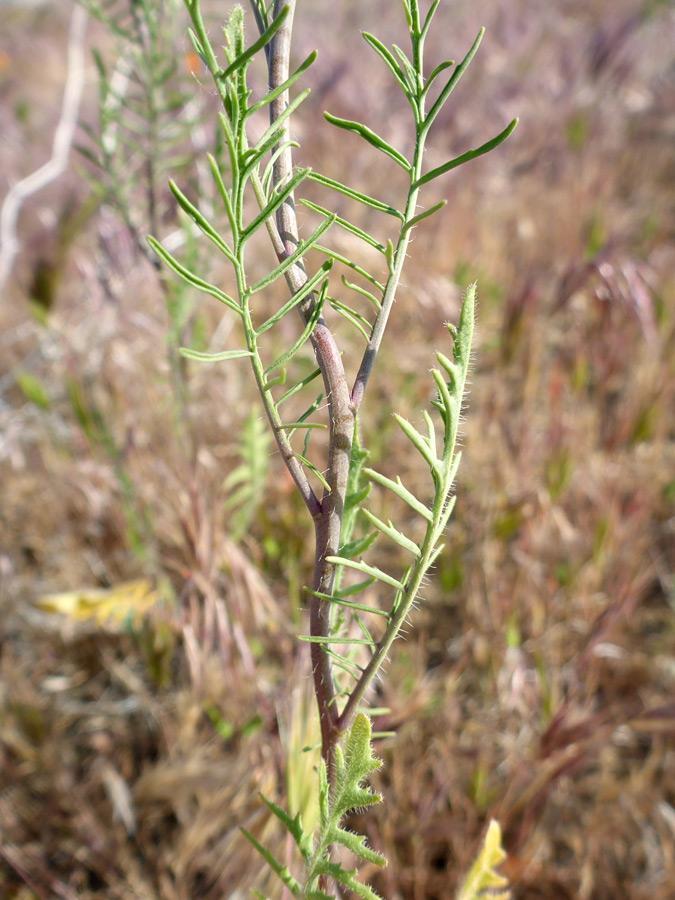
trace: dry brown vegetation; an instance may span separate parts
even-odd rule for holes
[[[491,816],[501,821],[509,858],[505,868],[517,900],[673,900],[675,894],[675,83],[672,65],[675,13],[671,2],[451,0],[433,36],[438,52],[462,54],[481,23],[488,36],[432,144],[439,157],[479,144],[517,113],[521,126],[503,148],[442,182],[449,207],[417,232],[403,289],[364,411],[365,434],[380,470],[416,479],[390,420],[392,407],[412,416],[431,391],[426,371],[465,283],[479,279],[479,326],[456,509],[444,554],[405,641],[399,641],[377,701],[392,710],[379,724],[397,735],[380,743],[386,804],[357,822],[391,863],[372,883],[389,900],[451,899]],[[20,222],[21,251],[0,308],[0,897],[212,900],[245,896],[261,866],[237,829],[242,824],[270,843],[279,838],[256,793],[282,799],[287,789],[284,747],[302,742],[306,653],[293,637],[301,627],[301,584],[311,562],[310,527],[277,458],[271,457],[265,497],[243,539],[234,542],[221,484],[237,460],[237,430],[255,399],[243,366],[190,368],[188,428],[176,430],[166,351],[167,320],[154,272],[136,252],[111,208],[95,208],[75,168],[25,206]],[[45,160],[60,100],[68,3],[34,7],[0,6],[0,193]],[[298,18],[298,56],[316,45],[321,54],[305,116],[327,108],[339,115],[362,116],[394,141],[406,133],[383,73],[358,42],[355,25],[402,42],[396,2],[316,3]],[[140,624],[100,624],[37,612],[34,601],[50,591],[112,586],[140,576],[153,578],[162,597]],[[377,194],[391,189],[380,162],[329,129],[298,124],[302,159]],[[198,326],[208,335],[222,325],[214,301],[199,299]],[[95,87],[92,74],[83,116],[91,116]]]

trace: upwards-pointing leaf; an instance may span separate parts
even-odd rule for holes
[[[395,528],[390,521],[386,524],[365,508],[363,512],[370,522],[383,534],[416,557],[420,556],[420,547]]]
[[[409,174],[413,170],[407,159],[397,150],[365,125],[359,122],[343,119],[324,112],[324,116],[328,122],[339,128],[356,133],[374,147],[382,152],[391,158]]]
[[[404,589],[404,585],[393,577],[376,567],[369,565],[362,561],[357,561],[337,556],[328,556],[325,561],[339,565],[341,565],[361,572],[366,575],[371,576],[389,585],[398,589]]]
[[[161,244],[149,235],[147,239],[148,243],[153,250],[165,263],[173,271],[187,283],[218,300],[240,316],[241,311],[235,300],[213,285],[205,281],[180,264]]]
[[[355,190],[335,180],[322,175],[318,173],[313,172],[308,176],[309,180],[321,185],[329,188],[362,204],[367,207],[386,213],[403,221],[404,215],[400,212],[392,207],[365,194]]]
[[[311,234],[308,238],[298,244],[294,251],[267,275],[262,278],[251,286],[250,291],[251,294],[255,293],[272,283],[293,265],[309,250],[311,250],[316,242],[327,229],[334,223],[336,216],[332,215],[325,219]],[[323,271],[327,273],[330,269],[330,265],[326,267],[324,264]]]
[[[402,484],[400,477],[397,476],[396,481],[392,480],[370,468],[365,468],[364,473],[372,480],[391,491],[408,505],[415,511],[429,522],[431,522],[433,517],[430,509],[426,506]]]
[[[470,150],[450,161],[434,169],[427,173],[415,182],[412,187],[414,189],[418,188],[445,173],[469,161],[489,152],[498,146],[506,140],[514,130],[518,123],[518,118],[515,118],[503,131],[494,138],[474,150]]]

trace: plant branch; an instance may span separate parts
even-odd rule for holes
[[[331,594],[335,576],[335,566],[326,559],[338,551],[347,482],[354,421],[354,411],[341,357],[331,330],[321,315],[310,338],[322,376],[328,401],[329,439],[326,478],[329,488],[323,494],[320,515],[315,518],[315,555],[312,587],[317,593]],[[333,772],[334,746],[339,734],[336,729],[337,712],[331,660],[322,643],[313,643],[311,650],[313,674],[322,732],[322,754],[328,765],[329,773]],[[277,17],[285,5],[289,7],[288,16],[269,44],[269,89],[274,91],[288,79],[291,37],[295,0],[275,0],[273,17]],[[285,258],[293,253],[298,243],[298,232],[294,200],[292,193],[277,211],[277,226]],[[273,183],[276,190],[280,189],[293,174],[292,148],[290,141],[290,126],[287,118],[279,135],[278,147],[283,148],[274,162]],[[328,637],[330,625],[330,604],[313,595],[310,612],[310,631],[313,636]],[[296,293],[308,281],[302,260],[298,260],[285,274],[291,293]],[[284,91],[270,104],[270,118],[272,124],[282,116],[288,105],[288,92]],[[300,305],[300,312],[305,322],[311,315],[315,299],[313,294]]]

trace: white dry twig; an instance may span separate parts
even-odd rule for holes
[[[67,55],[67,73],[60,118],[55,132],[51,158],[45,164],[12,187],[5,198],[0,214],[0,293],[11,273],[14,260],[19,249],[19,242],[16,235],[16,225],[21,206],[27,198],[59,177],[66,167],[78,116],[85,74],[84,41],[88,14],[79,4],[74,10],[70,26]]]

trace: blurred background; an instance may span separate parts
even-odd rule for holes
[[[427,50],[430,63],[463,58],[481,24],[487,36],[429,139],[429,167],[487,141],[518,114],[520,126],[503,147],[429,185],[426,206],[444,195],[449,205],[416,230],[402,287],[362,412],[364,436],[375,468],[427,490],[390,415],[393,409],[416,419],[432,393],[428,370],[467,283],[478,280],[478,324],[456,505],[445,549],[405,638],[397,643],[375,701],[391,710],[376,725],[397,735],[377,743],[386,766],[375,780],[387,802],[354,823],[390,861],[386,871],[365,873],[387,900],[442,900],[453,897],[493,816],[503,825],[505,866],[516,900],[674,900],[675,888],[675,9],[671,0],[446,1],[439,9]],[[157,5],[152,29],[143,25],[143,5],[112,0],[107,24],[57,2],[0,3],[0,668],[0,897],[176,900],[247,897],[254,880],[269,898],[279,896],[238,826],[289,855],[257,792],[314,815],[305,787],[316,754],[299,752],[316,739],[303,629],[306,581],[312,562],[311,524],[266,435],[252,381],[241,364],[201,366],[178,357],[179,345],[214,351],[237,347],[239,336],[227,311],[159,269],[144,240],[150,232],[217,284],[231,277],[180,217],[166,185],[170,176],[206,206],[215,202],[204,153],[218,149],[215,97],[185,34],[185,14],[173,0]],[[362,121],[408,151],[411,113],[385,68],[359,37],[360,28],[407,47],[402,9],[394,0],[298,4],[294,59],[320,51],[304,82],[313,90],[294,122],[298,162],[399,204],[402,185],[380,156],[323,122],[321,110]],[[386,224],[340,201],[339,211],[387,238]],[[214,32],[230,5],[202,2]],[[358,359],[358,337],[347,338],[346,364]],[[341,253],[362,252],[336,236]]]

